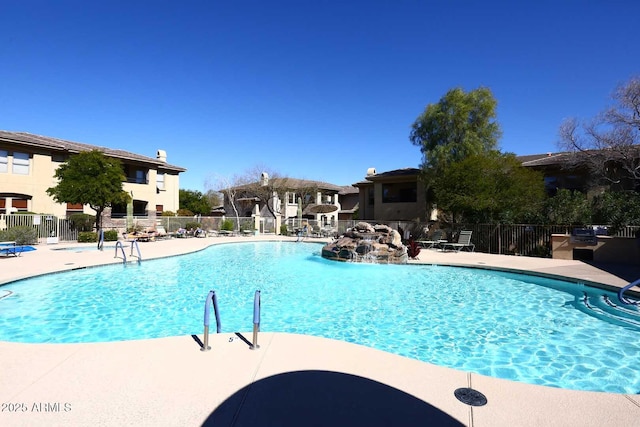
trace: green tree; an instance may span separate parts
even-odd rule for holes
[[[593,198],[593,221],[598,224],[610,226],[609,234],[614,234],[629,225],[640,225],[640,194],[634,191],[607,191]]]
[[[57,169],[54,176],[58,179],[58,184],[47,189],[47,193],[58,203],[67,203],[89,205],[96,213],[96,230],[100,232],[103,211],[114,204],[127,204],[130,196],[123,190],[123,183],[126,179],[121,162],[117,159],[108,157],[98,150],[83,152],[73,155]]]
[[[460,220],[491,223],[500,222],[512,223],[523,219],[540,208],[545,198],[543,175],[540,173],[523,167],[513,154],[490,153],[473,155],[452,163],[433,179],[433,189],[440,210],[450,213],[452,223]]]
[[[449,91],[442,97],[438,103],[428,105],[424,111],[413,124],[410,139],[413,144],[419,146],[423,155],[423,161],[422,168],[426,171],[433,169],[439,170],[451,163],[462,160],[468,156],[481,154],[496,150],[501,133],[500,127],[496,120],[496,110],[497,102],[488,88],[481,87],[466,93],[460,88],[456,88]]]
[[[546,205],[546,216],[551,223],[563,225],[585,225],[591,223],[591,204],[586,195],[578,191],[573,191],[566,189],[560,189],[555,196],[548,199]]]
[[[195,214],[206,215],[210,215],[212,208],[209,197],[201,192],[192,190],[180,189],[179,192],[179,206],[181,210],[184,209],[191,211]]]

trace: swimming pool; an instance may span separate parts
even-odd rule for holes
[[[495,271],[424,265],[376,265],[331,262],[320,257],[320,244],[281,242],[218,244],[197,253],[134,264],[105,266],[37,277],[5,285],[0,290],[13,292],[0,295],[0,340],[20,342],[94,342],[194,334],[201,334],[204,301],[210,288],[217,293],[223,332],[251,331],[254,290],[262,290],[262,331],[301,333],[353,342],[443,366],[530,383],[566,388],[637,394],[640,390],[640,324],[637,309],[606,322],[600,318],[611,315],[602,295],[615,299],[612,293],[562,281]]]

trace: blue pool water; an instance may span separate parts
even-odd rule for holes
[[[353,264],[328,261],[320,257],[320,245],[308,243],[274,242],[221,244],[193,254],[126,265],[111,265],[37,277],[0,286],[0,341],[61,343],[124,340],[194,334],[202,334],[204,301],[209,290],[216,290],[223,332],[251,331],[254,291],[261,290],[262,299],[261,331],[299,333],[344,340],[444,366],[517,381],[573,389],[628,393],[640,393],[640,317],[636,307],[627,312],[609,306],[603,295],[617,303],[615,296],[609,292],[557,280],[493,271],[438,266]]]

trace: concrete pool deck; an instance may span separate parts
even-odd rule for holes
[[[211,351],[201,352],[197,337],[185,336],[147,340],[84,344],[27,344],[0,342],[0,426],[58,425],[62,426],[111,425],[187,426],[196,425],[229,426],[373,426],[427,425],[504,426],[636,426],[640,419],[640,395],[629,395],[573,391],[513,382],[441,367],[354,344],[322,338],[282,333],[259,333],[260,349],[250,350],[246,340],[253,339],[249,330],[236,333],[211,334]],[[626,285],[629,280],[582,262],[469,253],[445,253],[423,249],[417,262],[426,263],[526,270],[546,275],[561,275],[617,287]],[[37,250],[18,257],[0,257],[0,284],[30,276],[123,261],[112,257],[116,250],[92,251],[52,250],[75,245],[37,245]],[[138,244],[144,259],[175,255],[202,249],[212,244],[254,240],[276,240],[274,236],[175,239]],[[454,390],[469,387],[484,393],[489,403],[473,407],[456,400]]]

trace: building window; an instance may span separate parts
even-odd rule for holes
[[[296,194],[291,192],[288,192],[287,195],[287,203],[290,204],[296,204]]]
[[[160,190],[165,190],[165,174],[163,173],[157,173],[156,181],[157,189]]]
[[[12,199],[12,207],[14,208],[14,212],[27,212],[28,210],[28,200],[26,199]]]
[[[0,214],[6,214],[6,199],[4,198],[0,198]]]
[[[111,209],[111,218],[122,218],[126,217],[127,213],[127,205],[125,204],[112,204]]]
[[[400,183],[382,184],[382,203],[411,203],[417,201],[417,182],[408,182],[406,183]]]
[[[147,208],[148,202],[140,200],[134,200],[133,203],[133,212],[134,216],[138,217],[143,216],[148,216]]]
[[[134,217],[148,217],[147,206],[148,202],[140,200],[133,200],[133,211],[132,213]],[[127,216],[127,204],[113,204],[111,208],[111,218],[123,218]]]
[[[25,153],[13,152],[13,162],[12,173],[16,174],[29,175],[29,154]]]
[[[77,204],[67,203],[66,210],[66,216],[69,217],[69,216],[74,214],[83,213],[83,205],[81,204]]]
[[[156,205],[156,215],[158,216],[162,216],[163,210],[163,205]]]
[[[128,183],[143,184],[148,184],[147,177],[147,170],[134,167],[135,166],[125,165],[124,170],[125,168],[125,172],[126,178]]]
[[[0,150],[0,173],[4,173],[8,172],[8,152],[5,150]]]

